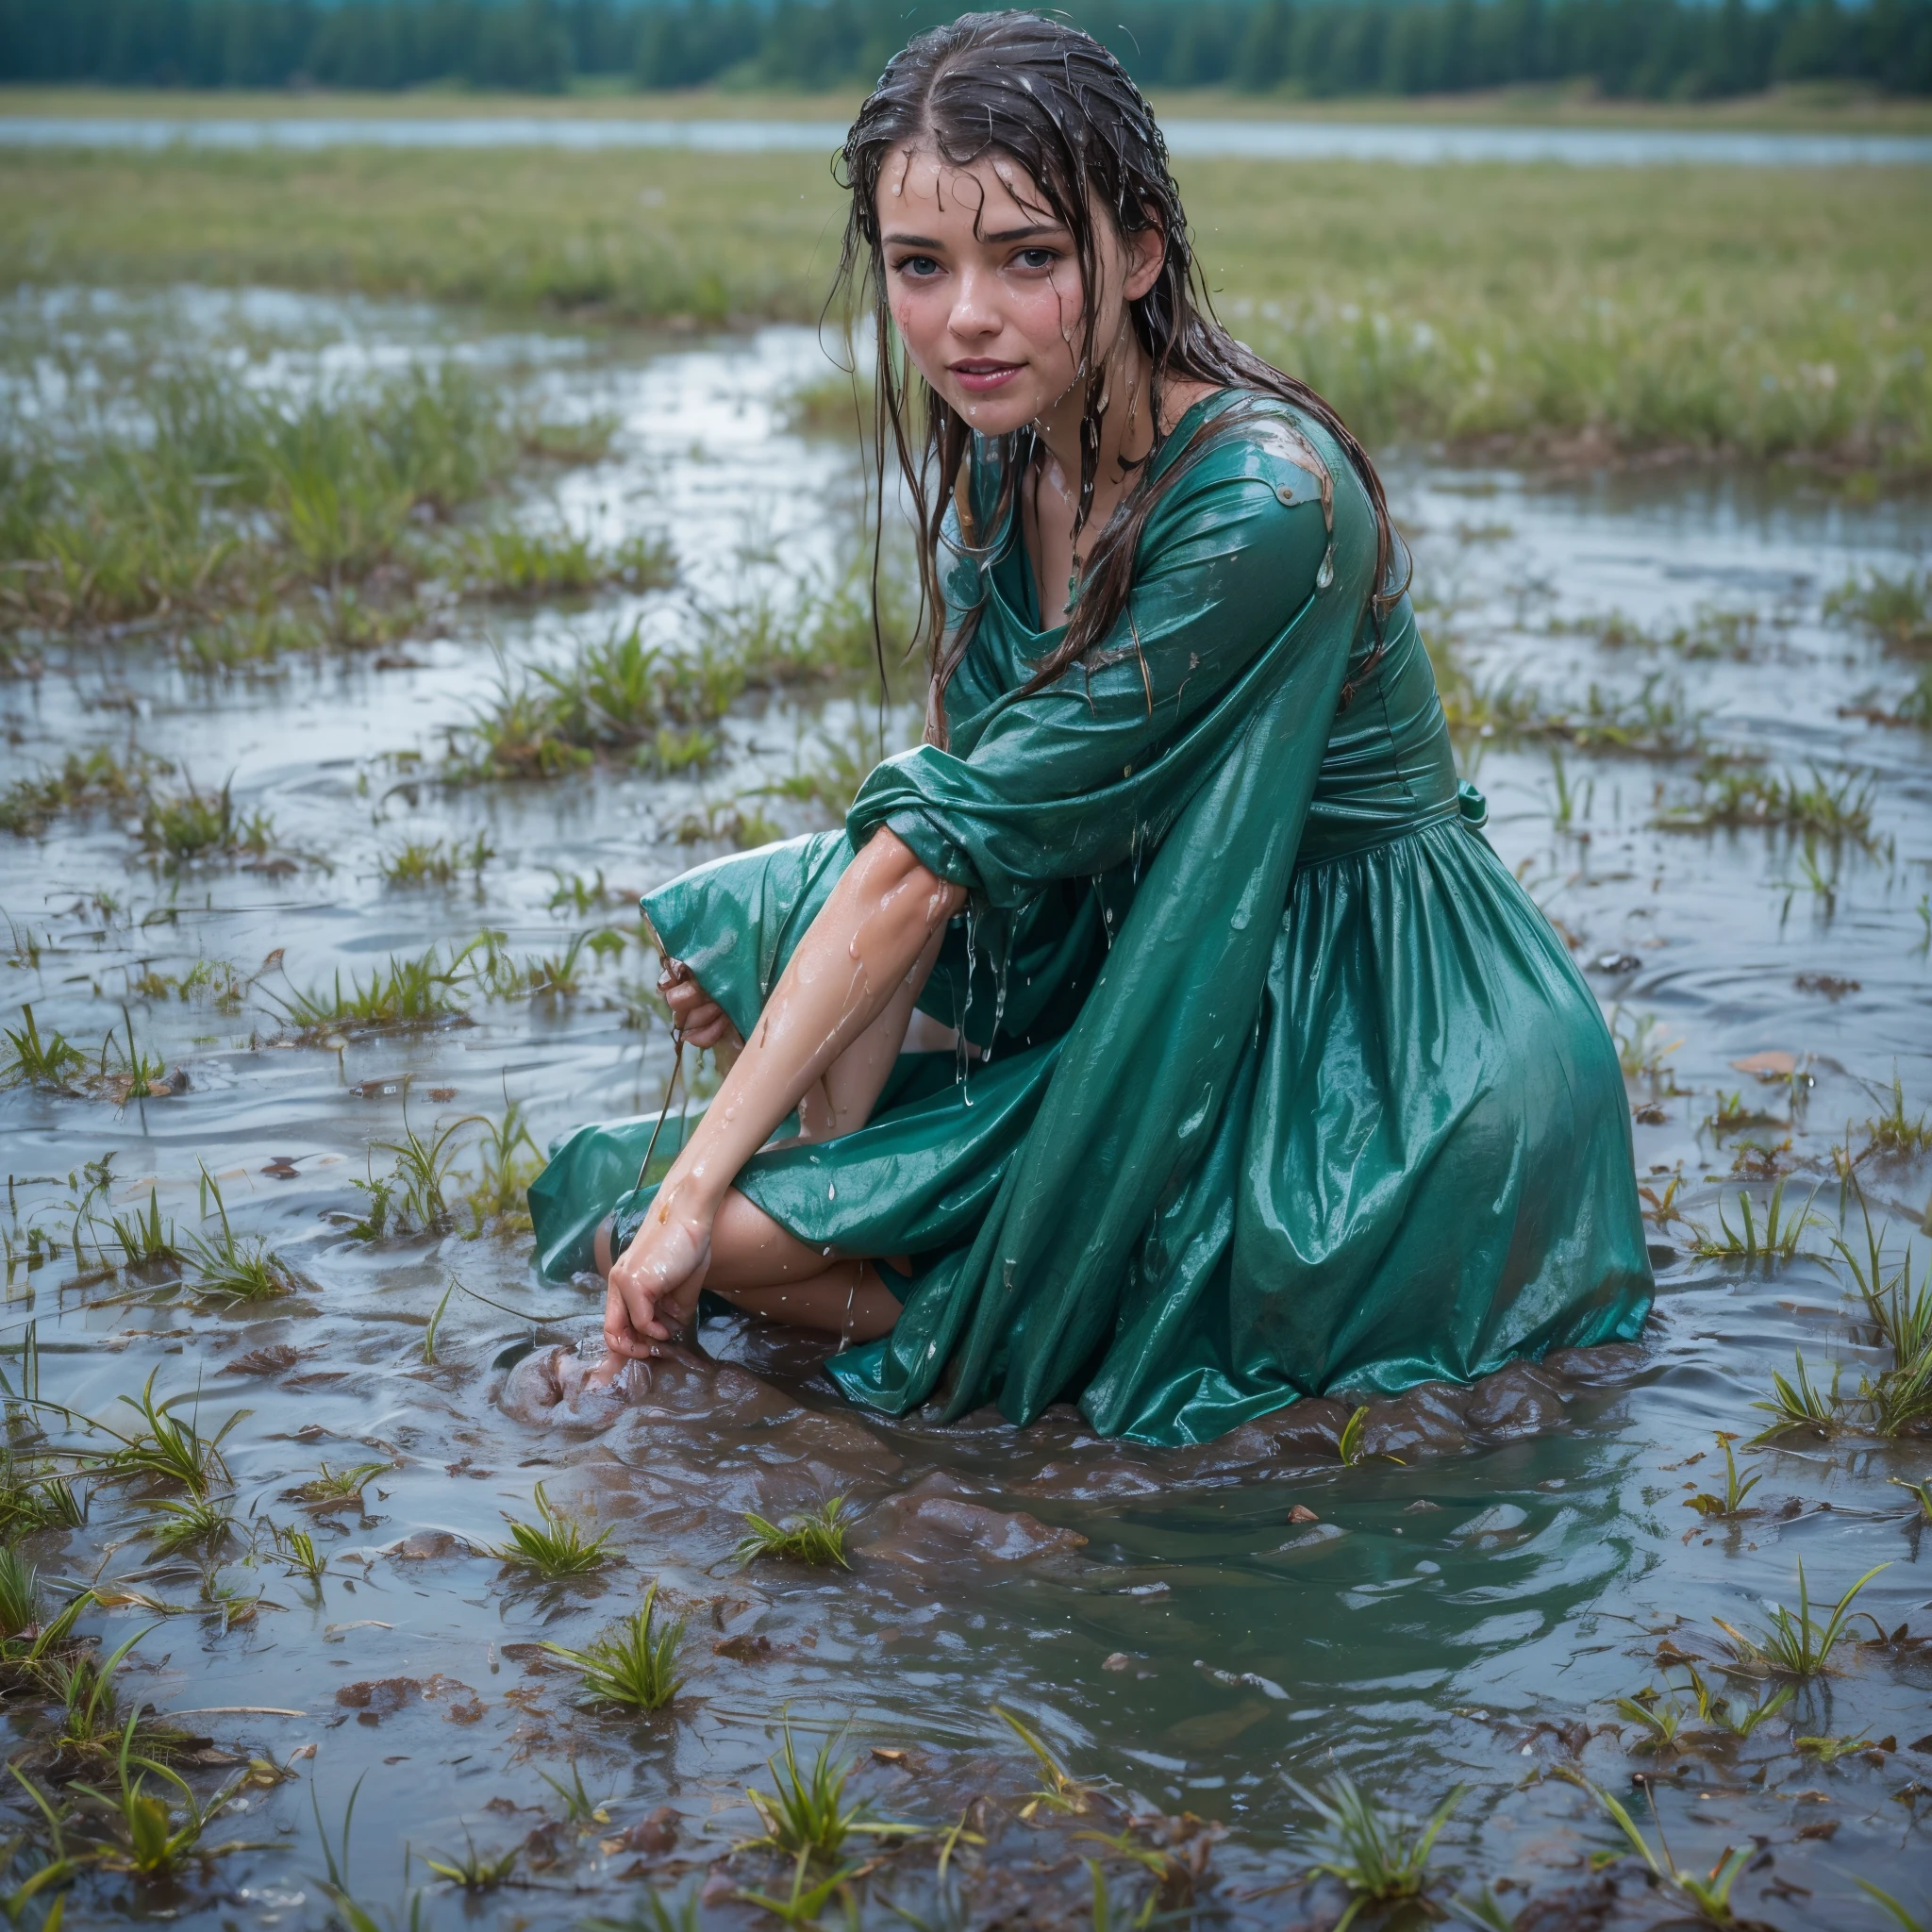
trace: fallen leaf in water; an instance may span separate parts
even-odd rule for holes
[[[281,1180],[297,1178],[296,1157],[276,1155],[258,1171],[264,1175]]]
[[[300,1360],[299,1351],[287,1344],[273,1344],[247,1352],[223,1366],[219,1373],[256,1375],[280,1374],[292,1367]]]
[[[1790,1077],[1798,1068],[1795,1055],[1782,1051],[1766,1051],[1735,1060],[1730,1063],[1735,1070],[1754,1075],[1764,1082]]]
[[[1297,1504],[1291,1509],[1287,1520],[1290,1524],[1302,1524],[1317,1523],[1320,1519],[1315,1511],[1305,1505]]]
[[[438,1104],[451,1102],[457,1098],[458,1091],[454,1086],[442,1086],[427,1089],[427,1097]]]

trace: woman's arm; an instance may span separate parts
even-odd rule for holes
[[[929,967],[934,941],[965,900],[962,889],[940,881],[891,831],[881,829],[860,849],[802,940],[702,1122],[666,1175],[646,1223],[610,1272],[606,1322],[607,1342],[620,1356],[648,1356],[693,1308],[708,1265],[711,1224],[741,1167],[808,1091],[894,1007],[908,1018],[920,966]],[[867,1053],[868,1076],[879,1056]]]

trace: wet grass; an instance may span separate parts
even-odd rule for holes
[[[87,1054],[56,1030],[42,1035],[30,1003],[21,1007],[22,1022],[19,1027],[0,1029],[7,1042],[4,1060],[0,1060],[0,1084],[26,1084],[57,1091],[66,1091],[73,1076],[87,1065]]]
[[[289,1024],[306,1040],[320,1040],[338,1033],[429,1025],[462,1014],[468,1005],[457,990],[465,983],[469,950],[453,950],[446,958],[434,946],[416,958],[391,956],[364,979],[352,975],[345,991],[339,970],[327,988],[290,989],[276,1001]]]
[[[1715,1620],[1729,1639],[1737,1666],[1748,1671],[1802,1680],[1824,1674],[1854,1615],[1866,1616],[1880,1638],[1884,1630],[1864,1612],[1852,1612],[1851,1606],[1861,1590],[1889,1565],[1875,1565],[1848,1588],[1824,1617],[1812,1610],[1802,1558],[1797,1565],[1800,1604],[1795,1614],[1782,1605],[1772,1605],[1768,1625],[1756,1636],[1744,1634],[1724,1620]]]
[[[601,589],[621,588],[635,592],[668,587],[676,576],[675,556],[663,539],[636,537],[607,549],[583,535],[562,528],[529,528],[514,524],[494,525],[467,534],[456,546],[449,572],[463,593],[510,602],[587,595]]]
[[[579,1674],[588,1704],[649,1714],[665,1707],[674,1701],[684,1680],[675,1666],[686,1625],[679,1619],[658,1631],[654,1624],[658,1583],[648,1587],[641,1607],[580,1651],[545,1641],[540,1648]]]
[[[1435,1843],[1464,1794],[1462,1786],[1453,1788],[1422,1824],[1394,1814],[1339,1772],[1313,1791],[1291,1778],[1286,1781],[1298,1799],[1317,1815],[1321,1824],[1297,1844],[1310,1873],[1333,1878],[1349,1892],[1349,1904],[1337,1926],[1346,1925],[1370,1907],[1392,1907],[1423,1898],[1427,1884],[1429,1862]]]
[[[740,1541],[735,1554],[741,1564],[759,1558],[777,1558],[821,1567],[851,1568],[845,1541],[847,1524],[843,1498],[833,1497],[814,1509],[788,1518],[782,1525],[752,1511],[743,1516],[749,1533]]]
[[[1700,1922],[1721,1927],[1738,1923],[1729,1900],[1738,1878],[1757,1853],[1756,1844],[1725,1848],[1710,1870],[1703,1874],[1681,1867],[1669,1848],[1653,1789],[1645,1787],[1657,1830],[1658,1848],[1655,1851],[1621,1800],[1577,1773],[1563,1766],[1557,1774],[1587,1790],[1619,1827],[1629,1849],[1642,1859],[1655,1882],[1691,1907]]]
[[[1874,844],[1873,804],[1876,780],[1853,772],[1828,776],[1813,767],[1806,777],[1757,769],[1736,769],[1719,766],[1698,774],[1696,797],[1661,812],[1657,822],[1662,828],[1686,831],[1735,827],[1757,828],[1833,843],[1848,842],[1865,849]]]
[[[520,455],[506,401],[458,363],[362,387],[299,397],[265,393],[211,368],[159,365],[97,414],[34,431],[16,419],[5,441],[0,483],[0,621],[62,630],[150,622],[180,629],[182,618],[248,611],[264,618],[281,595],[306,581],[333,589],[358,584],[395,557],[417,514],[445,515],[503,484]]]
[[[1824,613],[1866,631],[1890,649],[1916,654],[1932,650],[1932,570],[1907,571],[1895,576],[1875,570],[1851,579],[1825,597]]]
[[[72,1790],[99,1806],[115,1839],[101,1857],[108,1869],[125,1871],[139,1880],[157,1885],[179,1879],[189,1868],[251,1847],[238,1840],[212,1845],[205,1841],[208,1829],[235,1801],[247,1776],[242,1773],[204,1804],[179,1774],[134,1750],[139,1715],[126,1719],[116,1761],[118,1784],[108,1791],[75,1780]],[[151,1776],[173,1790],[158,1792],[148,1787]]]
[[[455,781],[554,778],[584,768],[599,757],[621,757],[658,776],[701,767],[721,748],[715,727],[747,684],[745,665],[704,644],[690,653],[669,651],[648,642],[636,624],[591,641],[579,641],[572,658],[560,666],[538,665],[520,671],[501,668],[495,696],[455,737],[456,749],[445,775]]]
[[[540,1481],[533,1497],[539,1515],[538,1523],[526,1524],[506,1516],[509,1528],[509,1541],[489,1552],[506,1565],[548,1581],[558,1581],[587,1575],[620,1560],[616,1552],[608,1548],[612,1532],[608,1530],[587,1540],[577,1521],[550,1504]]]
[[[1766,458],[1798,454],[1878,471],[1923,467],[1932,452],[1932,245],[1918,170],[1597,170],[1493,166],[1434,170],[1314,160],[1287,171],[1277,163],[1187,160],[1177,169],[1208,275],[1237,333],[1321,388],[1365,436],[1616,452],[1662,448]],[[498,150],[474,154],[341,149],[310,154],[14,152],[0,166],[0,193],[37,217],[0,240],[0,272],[12,279],[157,286],[211,280],[384,293],[634,320],[817,319],[829,275],[821,238],[839,198],[824,173],[789,157]],[[843,408],[827,387],[815,405],[835,421]]]
[[[86,752],[69,751],[58,768],[13,780],[0,795],[0,830],[31,837],[42,833],[54,817],[70,810],[108,807],[125,809],[138,804],[151,779],[166,767],[137,754],[125,760],[107,746]]]
[[[1733,1260],[1747,1269],[1788,1263],[1802,1254],[1801,1242],[1807,1229],[1822,1223],[1810,1207],[1817,1191],[1794,1215],[1784,1208],[1785,1181],[1781,1177],[1773,1187],[1760,1226],[1750,1193],[1740,1191],[1737,1202],[1739,1225],[1734,1229],[1721,1201],[1718,1211],[1719,1228],[1715,1235],[1700,1224],[1692,1224],[1689,1250],[1700,1258]]]
[[[876,1820],[865,1800],[847,1802],[844,1793],[858,1760],[838,1756],[843,1734],[824,1738],[808,1770],[800,1767],[789,1719],[783,1728],[783,1749],[766,1761],[774,1785],[771,1793],[753,1789],[746,1793],[764,1831],[740,1848],[766,1849],[801,1859],[832,1862],[853,1836],[887,1837],[914,1835],[918,1827]]]
[[[275,842],[273,818],[261,811],[238,811],[231,795],[232,779],[206,792],[190,780],[177,791],[150,794],[143,799],[139,836],[143,848],[165,866],[172,867],[209,858],[267,854]]]
[[[352,1239],[369,1242],[413,1238],[446,1231],[452,1218],[445,1190],[456,1160],[458,1137],[468,1127],[490,1124],[479,1116],[466,1115],[422,1133],[409,1124],[406,1100],[401,1138],[370,1142],[369,1156],[384,1152],[395,1157],[389,1174],[377,1176],[372,1165],[367,1177],[351,1183],[365,1195],[366,1212],[348,1229]]]
[[[379,859],[380,875],[386,885],[402,888],[452,884],[464,874],[479,879],[484,867],[498,855],[480,832],[472,842],[463,845],[453,840],[411,841]]]

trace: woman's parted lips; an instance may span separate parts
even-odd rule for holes
[[[1019,373],[1023,365],[985,358],[965,358],[949,365],[950,372],[962,387],[970,391],[986,391],[998,388]]]

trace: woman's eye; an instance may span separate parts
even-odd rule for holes
[[[1051,269],[1058,259],[1058,251],[1044,247],[1033,247],[1021,250],[1015,259],[1018,266],[1025,270],[1041,271]]]
[[[928,278],[941,273],[941,266],[933,258],[923,256],[912,256],[901,259],[896,265],[897,272],[914,278]]]

